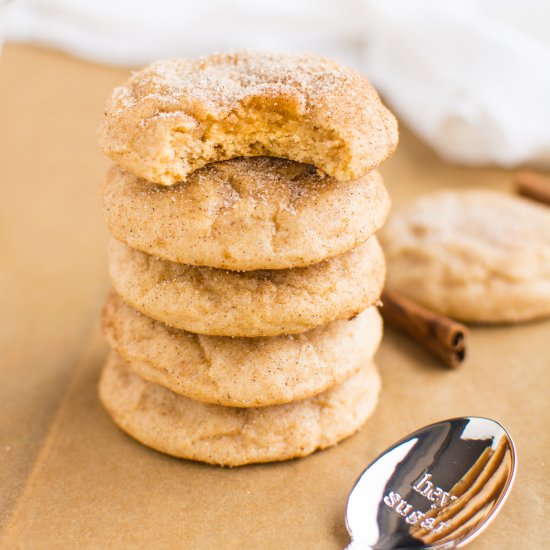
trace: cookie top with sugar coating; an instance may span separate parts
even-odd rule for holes
[[[428,307],[461,320],[479,322],[513,322],[532,319],[550,314],[550,209],[535,202],[501,192],[478,190],[444,191],[419,198],[392,215],[380,235],[388,265],[387,287],[397,290]]]
[[[181,59],[156,62],[135,73],[125,84],[115,90],[107,105],[99,133],[100,147],[118,164],[139,176],[156,183],[170,185],[185,179],[189,173],[209,163],[241,156],[275,156],[312,164],[333,177],[343,181],[360,177],[375,167],[394,151],[398,139],[397,124],[394,117],[382,104],[377,93],[365,77],[355,71],[323,57],[307,54],[286,54],[241,51],[233,53],[218,54],[192,60]]]
[[[390,205],[389,198],[378,171],[373,171],[358,180],[339,182],[333,178],[319,175],[313,166],[271,157],[238,158],[212,164],[195,171],[185,182],[169,187],[155,185],[115,166],[109,171],[102,187],[104,213],[111,232],[116,238],[139,250],[173,262],[235,270],[285,269],[310,265],[345,252],[368,239],[385,221]]]
[[[371,237],[367,242],[346,253],[311,266],[286,270],[265,270],[238,272],[172,263],[133,249],[112,238],[109,248],[109,271],[114,288],[126,303],[148,316],[174,327],[200,334],[241,337],[275,336],[283,334],[297,334],[338,319],[348,319],[377,302],[384,284],[385,268],[383,253],[375,237]]]

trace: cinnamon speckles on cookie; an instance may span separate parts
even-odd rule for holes
[[[310,165],[269,157],[238,158],[209,165],[191,174],[184,183],[169,187],[154,185],[117,167],[110,169],[102,187],[102,194],[105,216],[112,234],[132,247],[173,262],[236,270],[283,269],[310,265],[345,252],[367,240],[385,221],[390,205],[389,198],[379,174],[375,170],[358,180],[339,182],[332,177],[322,176]]]
[[[375,236],[364,244],[346,253],[308,267],[285,270],[269,270],[238,272],[172,263],[132,249],[112,238],[109,248],[109,268],[113,285],[120,296],[129,304],[146,315],[172,326],[195,333],[219,336],[256,337],[301,333],[337,319],[348,319],[375,303],[381,294],[385,275],[384,257]]]
[[[116,164],[108,173],[101,190],[106,221],[112,236],[107,259],[114,290],[103,312],[103,331],[112,349],[100,381],[100,397],[108,413],[121,428],[147,446],[179,457],[227,466],[283,460],[306,455],[335,444],[361,427],[376,405],[381,380],[372,359],[382,337],[382,320],[376,308],[385,280],[385,259],[375,234],[384,223],[391,204],[377,166],[394,151],[398,138],[397,123],[366,79],[357,72],[317,55],[240,52],[157,62],[133,74],[109,99],[99,132],[100,145]]]
[[[102,372],[99,388],[100,398],[113,420],[126,432],[146,445],[165,453],[184,458],[222,465],[231,466],[284,460],[307,455],[317,450],[332,446],[357,431],[375,409],[380,389],[380,378],[374,364],[366,360],[360,370],[345,381],[317,395],[290,403],[268,407],[242,409],[202,403],[177,394],[161,386],[148,382],[133,372],[128,363],[113,351]]]
[[[185,59],[156,62],[136,73],[122,86],[116,89],[108,103],[99,132],[100,146],[115,162],[137,175],[158,184],[170,185],[186,179],[191,172],[209,163],[242,156],[274,156],[311,164],[339,180],[345,181],[363,176],[390,155],[396,147],[398,136],[395,118],[382,104],[375,90],[363,76],[330,60],[314,55],[279,54],[243,51],[189,60]]]
[[[132,370],[145,379],[168,388],[174,392],[198,401],[233,407],[248,407],[269,406],[298,400],[317,394],[346,379],[362,367],[365,361],[372,358],[382,338],[382,321],[376,307],[369,308],[351,320],[340,320],[297,335],[257,338],[235,338],[200,335],[172,328],[146,316],[124,303],[114,292],[106,304],[103,314],[103,331],[110,345],[127,360]]]

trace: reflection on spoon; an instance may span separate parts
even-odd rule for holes
[[[377,550],[417,549],[430,548],[442,550],[463,547],[483,530],[501,507],[514,479],[516,458],[513,442],[502,426],[493,420],[475,417],[462,417],[433,424],[409,435],[387,450],[368,466],[356,483],[348,499],[346,521],[352,540],[350,548]]]

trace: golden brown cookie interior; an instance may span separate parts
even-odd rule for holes
[[[396,147],[398,136],[396,119],[382,104],[375,90],[362,75],[325,58],[303,54],[276,54],[244,51],[190,60],[183,59],[157,62],[136,73],[122,86],[116,89],[108,105],[99,133],[99,140],[104,152],[123,167],[150,181],[164,185],[172,185],[187,178],[191,172],[210,163],[244,156],[274,156],[311,164],[337,179],[345,181],[363,176],[390,155]]]

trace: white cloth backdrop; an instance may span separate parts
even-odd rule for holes
[[[543,0],[274,0],[18,0],[10,7],[7,32],[9,40],[35,42],[55,47],[92,61],[127,66],[138,66],[158,58],[189,56],[242,47],[294,51],[312,51],[325,54],[364,71],[383,93],[387,101],[406,123],[447,159],[468,164],[497,163],[506,167],[526,163],[550,166],[550,1]]]

